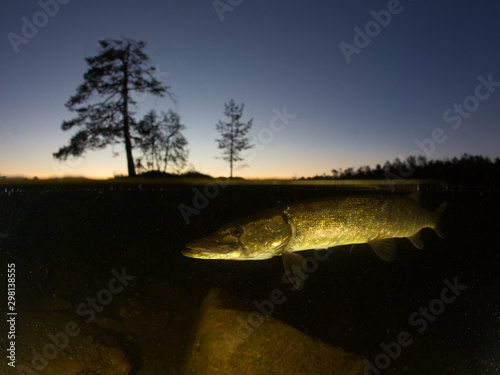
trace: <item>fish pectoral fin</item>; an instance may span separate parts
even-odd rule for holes
[[[396,259],[397,255],[396,247],[394,238],[382,237],[377,237],[368,241],[369,244],[378,256],[382,259],[386,261],[393,261]]]
[[[305,281],[307,277],[304,271],[304,259],[299,255],[290,251],[284,250],[281,254],[283,263],[287,277],[295,288],[295,289],[300,290],[304,287]]]
[[[436,233],[437,233],[439,237],[444,238],[444,236],[443,232],[441,228],[440,222],[441,220],[440,219],[443,213],[446,208],[447,204],[445,201],[444,203],[439,206],[434,212],[435,218],[435,222],[434,229]]]
[[[410,192],[409,197],[412,199],[419,203],[420,203],[420,198],[422,194],[423,193],[418,191],[416,192],[411,193]]]
[[[409,237],[408,238],[415,247],[419,249],[423,249],[424,248],[424,244],[418,232],[415,234]]]

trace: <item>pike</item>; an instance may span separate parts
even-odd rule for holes
[[[303,287],[304,278],[291,277],[303,269],[303,258],[294,252],[312,249],[324,249],[337,246],[368,243],[378,256],[386,261],[393,261],[396,257],[396,249],[395,238],[408,238],[416,248],[422,249],[424,245],[419,233],[424,228],[430,227],[443,239],[443,235],[440,225],[440,217],[446,207],[446,202],[433,212],[422,207],[419,202],[419,192],[408,195],[374,195],[344,196],[300,202],[276,207],[236,221],[224,226],[212,234],[187,244],[182,254],[188,257],[206,259],[245,260],[262,260],[277,256],[282,256],[284,267],[289,279],[298,290]]]

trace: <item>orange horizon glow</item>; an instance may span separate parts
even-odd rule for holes
[[[101,180],[108,180],[113,179],[117,177],[129,177],[128,174],[106,175],[107,176],[99,175],[46,175],[34,174],[30,176],[26,175],[17,174],[13,175],[0,175],[0,182],[2,178],[9,179],[47,180],[62,179],[78,179]],[[250,180],[291,180],[295,177],[286,175],[278,176],[274,175],[260,176],[250,176],[236,175],[232,178],[242,178]],[[214,178],[229,178],[229,176],[219,175],[211,175],[207,173],[202,173],[208,175]],[[297,178],[305,177],[305,178],[314,176],[301,176]]]

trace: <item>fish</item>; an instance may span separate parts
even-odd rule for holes
[[[434,211],[429,211],[420,204],[420,192],[407,195],[376,194],[340,196],[292,203],[275,207],[235,221],[225,225],[213,233],[187,244],[182,254],[187,257],[203,259],[244,260],[263,260],[278,256],[282,257],[285,272],[296,289],[303,289],[305,277],[303,277],[304,259],[295,252],[314,249],[326,249],[346,245],[368,244],[380,258],[386,261],[394,261],[397,255],[395,238],[408,238],[417,249],[422,249],[424,245],[419,233],[424,228],[432,228],[440,238],[444,237],[439,220],[446,207],[446,201]]]

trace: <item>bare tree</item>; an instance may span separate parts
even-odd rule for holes
[[[180,123],[180,118],[178,114],[170,110],[166,113],[162,113],[160,118],[156,112],[152,110],[144,116],[143,120],[139,122],[137,129],[140,136],[138,140],[138,144],[142,152],[142,157],[136,159],[136,166],[141,169],[153,170],[166,172],[168,166],[172,164],[180,170],[184,167],[188,157],[187,145],[188,143],[181,131],[185,130],[185,126]],[[146,164],[144,166],[143,159]]]

